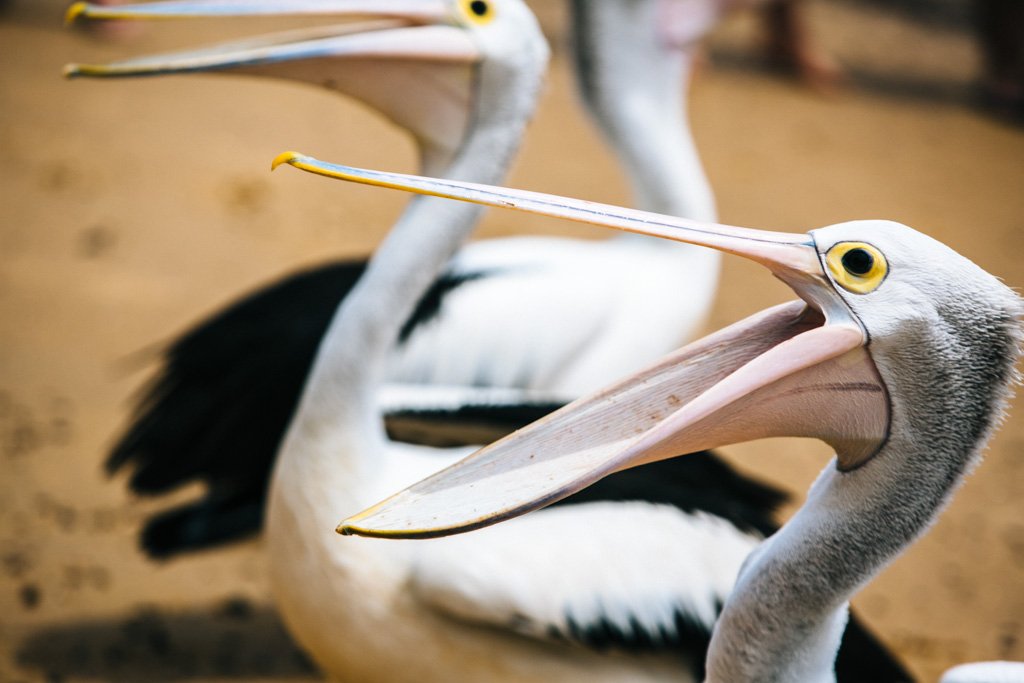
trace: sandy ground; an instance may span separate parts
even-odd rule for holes
[[[132,536],[151,503],[127,497],[121,481],[106,481],[99,468],[140,377],[136,354],[243,290],[301,264],[369,250],[402,207],[404,196],[266,170],[275,153],[292,148],[352,164],[412,170],[412,148],[404,137],[357,106],[305,87],[221,78],[175,79],[109,83],[61,81],[60,66],[67,61],[102,59],[220,37],[223,26],[155,26],[141,41],[110,44],[61,28],[58,3],[23,0],[0,19],[0,472],[0,681],[304,680],[317,677],[290,642],[272,610],[259,543],[161,566],[140,556]],[[715,40],[714,65],[700,73],[692,115],[725,221],[759,227],[799,231],[851,218],[886,217],[906,222],[943,240],[1015,286],[1024,285],[1024,132],[985,118],[967,105],[977,59],[968,36],[845,5],[815,4],[812,17],[824,43],[846,63],[855,82],[842,97],[826,99],[751,66],[749,22],[737,21]],[[956,661],[1024,657],[1024,458],[1024,417],[1018,409],[997,437],[987,458],[933,531],[855,598],[855,607],[925,681]],[[616,202],[627,202],[620,176],[576,106],[564,60],[558,53],[544,104],[509,183],[518,186]],[[811,442],[778,441],[728,449],[733,462],[795,492],[803,492],[829,453]],[[714,327],[788,296],[757,268],[728,261]],[[597,231],[491,212],[483,235],[523,231],[601,236]],[[544,17],[556,40],[560,37],[560,11],[548,6]]]

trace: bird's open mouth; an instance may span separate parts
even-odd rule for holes
[[[382,0],[375,2],[368,0],[248,0],[241,2],[226,0],[176,0],[136,5],[108,6],[77,2],[68,10],[67,20],[139,20],[273,16],[303,16],[348,22],[288,31],[191,50],[137,58],[106,64],[71,64],[65,67],[66,76],[122,77],[252,68],[283,62],[331,58],[358,57],[403,58],[474,63],[480,59],[480,52],[467,34],[451,25],[451,18],[444,4],[434,0]]]
[[[616,471],[694,451],[772,436],[818,437],[836,449],[839,468],[852,469],[871,459],[885,441],[890,420],[887,392],[866,347],[867,335],[837,290],[837,279],[848,292],[886,274],[862,254],[869,246],[843,241],[821,249],[811,234],[797,235],[710,224],[536,193],[358,169],[325,163],[296,153],[284,153],[274,161],[330,177],[570,219],[710,247],[759,262],[794,289],[802,300],[775,306],[691,344],[613,386],[579,400],[341,523],[339,533],[382,537],[427,538],[466,531],[498,522],[557,501]]]
[[[418,139],[426,161],[442,162],[454,153],[471,125],[477,70],[484,57],[467,19],[454,16],[454,4],[440,0],[172,0],[136,5],[106,6],[77,3],[68,12],[69,21],[84,19],[137,20],[288,16],[328,20],[328,25],[303,28],[189,50],[140,57],[106,64],[68,64],[63,71],[67,77],[117,78],[197,73],[224,73],[261,76],[308,83],[339,92],[366,103]]]

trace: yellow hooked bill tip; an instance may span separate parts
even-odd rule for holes
[[[87,12],[89,8],[89,3],[82,1],[78,1],[69,6],[65,14],[64,21],[65,26],[70,25],[76,21],[76,19]]]
[[[360,535],[364,530],[360,528],[357,523],[371,516],[382,507],[386,501],[382,501],[354,515],[343,520],[335,529],[336,533],[343,535]]]
[[[62,75],[68,79],[73,79],[79,77],[101,77],[111,75],[112,71],[107,65],[73,63],[65,65],[62,69]]]
[[[291,151],[286,151],[276,156],[272,162],[271,169],[272,171],[282,164],[287,163],[291,164],[294,161],[301,157],[306,156],[297,152]]]

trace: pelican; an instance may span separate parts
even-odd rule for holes
[[[707,656],[707,682],[834,681],[837,646],[848,617],[848,600],[929,528],[981,455],[1004,414],[1018,376],[1024,302],[1009,287],[948,247],[902,224],[879,220],[851,221],[795,235],[699,222],[541,194],[335,166],[289,152],[283,159],[302,169],[327,176],[555,216],[714,248],[762,264],[801,298],[766,310],[686,347],[642,371],[570,405],[343,521],[338,532],[384,538],[435,538],[505,521],[575,493],[608,474],[691,451],[772,436],[821,438],[836,454],[814,483],[801,510],[746,559],[714,630]],[[1020,681],[1021,664],[994,663],[949,673],[948,681],[970,672],[998,671]],[[449,539],[452,564],[459,564],[463,537]],[[614,533],[643,533],[643,528],[610,527]]]
[[[394,435],[423,441],[406,427],[478,414],[505,432],[669,351],[698,332],[713,300],[720,259],[716,252],[632,235],[601,241],[524,237],[476,242],[461,249],[412,311],[388,364],[389,390],[380,395]],[[201,504],[159,515],[148,527],[142,544],[152,556],[167,557],[251,536],[260,530],[271,466],[328,323],[365,268],[363,260],[333,263],[286,277],[224,308],[174,341],[106,465],[111,472],[133,465],[132,488],[143,494],[161,493],[200,480],[211,492]],[[638,206],[710,221],[716,217],[714,200],[685,117],[686,88],[697,44],[721,8],[710,15],[667,12],[662,0],[636,0],[629,2],[574,2],[574,64],[583,99],[627,170]],[[333,27],[197,52],[101,65],[71,65],[67,75],[101,77],[221,72],[295,79],[323,84],[365,101],[411,133],[419,145],[425,173],[446,177],[452,172],[451,156],[473,108],[497,104],[446,99],[431,91],[415,110],[395,96],[418,74],[413,65],[391,63],[360,68],[373,76],[388,68],[371,91],[355,69],[344,70],[344,58],[316,59],[328,41],[344,40]],[[73,5],[68,18],[122,19],[264,13],[337,15],[389,5],[375,2],[195,1],[115,6]],[[479,430],[439,436],[433,426],[427,439],[432,443],[478,443]],[[274,51],[275,64],[249,64],[255,50],[265,46]],[[670,294],[676,315],[668,318],[658,304]],[[468,397],[447,387],[491,389]]]

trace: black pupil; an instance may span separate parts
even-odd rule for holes
[[[842,263],[844,267],[849,273],[860,276],[864,276],[872,270],[874,263],[874,257],[867,250],[860,248],[855,248],[845,253],[842,257]]]
[[[472,13],[476,15],[481,17],[486,15],[488,11],[488,6],[487,2],[480,0],[474,0],[469,6]]]

